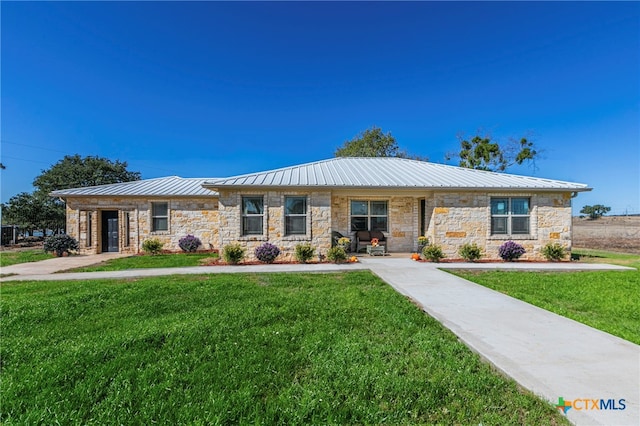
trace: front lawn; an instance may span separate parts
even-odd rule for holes
[[[463,271],[449,271],[455,274],[469,280],[566,317],[570,318],[640,345],[640,272],[634,271],[563,272]],[[623,259],[630,266],[637,266],[638,256],[634,261]]]
[[[5,251],[0,251],[0,267],[10,266],[10,265],[22,263],[33,262],[44,260],[53,258],[50,253],[46,253],[41,249],[37,249],[35,250]]]
[[[334,274],[253,274],[156,277],[132,280],[99,280],[76,282],[27,282],[3,284],[0,310],[2,325],[2,424],[60,423],[65,424],[232,424],[245,423],[268,424],[432,424],[568,424],[552,405],[544,402],[495,372],[433,319],[368,271]]]
[[[576,248],[572,249],[572,259],[577,260],[580,262],[589,263],[607,263],[632,267],[639,269],[640,267],[640,255],[635,254],[614,252],[599,250]]]
[[[219,258],[217,253],[175,253],[173,254],[145,255],[137,255],[129,257],[111,259],[101,263],[84,267],[74,269],[66,272],[86,272],[109,271],[115,271],[132,269],[151,268],[188,267],[201,265],[202,260]]]

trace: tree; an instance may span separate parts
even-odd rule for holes
[[[405,151],[400,149],[395,139],[390,132],[385,134],[380,127],[373,126],[373,127],[362,132],[349,141],[344,142],[343,146],[337,149],[334,154],[337,157],[395,157],[408,158],[426,161],[426,158],[407,154]]]
[[[535,148],[533,143],[525,138],[522,138],[518,141],[513,139],[506,145],[502,146],[496,141],[492,141],[489,136],[482,137],[478,135],[469,140],[460,137],[460,145],[461,149],[459,153],[454,155],[447,155],[447,159],[454,157],[459,157],[459,166],[472,169],[502,172],[515,164],[521,165],[525,162],[534,162],[539,153]]]
[[[23,192],[10,198],[8,202],[1,205],[2,211],[2,219],[5,224],[16,225],[32,234],[34,230],[41,230],[45,236],[47,228],[55,230],[64,228],[65,220],[65,216],[64,205],[49,197],[34,193]]]
[[[592,205],[585,205],[580,212],[582,214],[586,214],[591,219],[597,219],[609,212],[611,208],[600,204]]]
[[[127,163],[116,160],[115,162],[105,158],[94,156],[81,157],[77,154],[72,156],[66,156],[47,170],[42,171],[40,175],[35,178],[33,184],[37,192],[48,195],[51,191],[70,188],[92,186],[140,180],[141,176],[139,172],[132,172],[127,170]]]

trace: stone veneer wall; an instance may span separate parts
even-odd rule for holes
[[[119,251],[126,253],[137,253],[141,251],[142,244],[146,239],[157,238],[164,243],[164,250],[179,251],[178,240],[188,234],[196,235],[202,242],[201,249],[219,248],[218,201],[216,197],[198,198],[152,199],[104,197],[89,197],[85,198],[68,198],[67,203],[67,233],[78,240],[80,247],[80,253],[87,254],[102,252],[101,229],[101,211],[118,211],[119,227]],[[169,212],[169,231],[151,232],[151,202],[168,202]],[[88,213],[91,213],[91,238],[88,240]],[[129,238],[126,242],[127,227]]]
[[[475,243],[482,248],[486,259],[499,259],[498,249],[506,240],[514,240],[523,246],[527,252],[521,259],[526,260],[539,260],[544,259],[540,252],[543,246],[550,242],[559,242],[569,250],[571,249],[571,193],[495,193],[487,194],[468,192],[460,193],[437,193],[427,199],[428,223],[427,235],[432,243],[440,245],[448,258],[459,258],[457,251],[464,243]],[[530,197],[530,235],[491,235],[490,224],[490,197]]]
[[[246,245],[248,257],[252,259],[255,248],[267,240],[283,250],[282,260],[292,259],[296,244],[309,242],[323,255],[331,247],[331,230],[351,237],[349,213],[351,199],[368,200],[388,200],[389,210],[388,249],[392,252],[410,252],[415,250],[419,229],[419,204],[420,194],[379,196],[372,193],[361,195],[333,194],[328,191],[269,191],[265,192],[222,190],[219,198],[146,199],[105,197],[73,198],[67,199],[67,232],[79,241],[81,253],[101,253],[101,210],[117,210],[119,214],[120,238],[120,252],[135,253],[141,251],[141,243],[148,238],[157,238],[165,243],[165,249],[179,251],[178,240],[189,233],[201,239],[204,249],[222,249],[226,244],[237,241]],[[458,258],[457,250],[464,243],[476,243],[484,250],[484,258],[497,259],[499,246],[510,238],[523,245],[528,253],[521,259],[542,259],[540,249],[549,242],[558,241],[571,250],[571,193],[490,193],[459,192],[426,194],[426,234],[432,243],[441,245],[448,258]],[[526,197],[531,198],[530,234],[526,236],[491,236],[490,231],[490,200],[491,196]],[[264,234],[260,236],[241,236],[241,195],[263,195],[265,199]],[[308,196],[307,235],[284,236],[284,199],[285,195],[304,195]],[[169,202],[169,230],[165,232],[151,232],[151,202]],[[129,244],[124,239],[129,215]],[[87,220],[89,211],[92,216],[90,228]],[[87,238],[91,227],[91,239]]]
[[[247,249],[247,256],[249,260],[255,260],[254,253],[255,248],[267,241],[279,247],[282,253],[279,259],[284,260],[293,260],[295,251],[295,246],[301,243],[309,243],[316,248],[316,254],[325,254],[331,245],[331,194],[327,191],[248,191],[220,190],[219,195],[219,239],[221,248],[230,243],[241,242]],[[241,200],[243,195],[263,196],[265,212],[263,219],[263,235],[257,235],[245,236],[241,235],[242,214],[241,209]],[[297,196],[307,196],[307,235],[285,235],[284,196]]]
[[[354,233],[350,228],[350,200],[361,200],[388,201],[388,232],[383,232],[387,238],[387,247],[390,252],[409,252],[414,251],[419,231],[418,202],[418,198],[411,196],[377,196],[369,194],[360,196],[335,195],[332,197],[331,210],[333,230],[352,238]]]

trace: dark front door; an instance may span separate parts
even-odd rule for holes
[[[102,252],[119,252],[118,235],[118,211],[102,211]]]

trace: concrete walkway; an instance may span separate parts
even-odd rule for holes
[[[615,399],[617,408],[619,399],[626,400],[626,410],[584,410],[570,409],[567,414],[568,419],[577,425],[640,425],[640,346],[473,283],[437,269],[436,265],[413,262],[407,259],[386,259],[368,258],[362,262],[398,291],[418,302],[424,310],[457,335],[464,343],[497,368],[526,388],[554,404],[562,397],[567,401],[579,399]],[[577,264],[565,264],[564,269],[575,268]],[[456,266],[469,267],[468,263]],[[587,404],[579,403],[579,408]]]
[[[52,274],[57,272],[91,265],[116,258],[130,256],[130,254],[114,253],[105,253],[97,255],[77,255],[65,257],[54,257],[42,261],[21,263],[7,266],[0,268],[0,274],[13,274],[25,276],[40,275],[45,275]]]
[[[54,269],[52,260],[58,261],[57,266],[61,270],[70,269],[69,262],[81,261],[85,265],[105,260],[105,255],[53,259],[29,264],[19,275],[1,278],[0,282],[23,280],[56,280],[139,277],[181,274],[284,272],[329,272],[343,270],[370,269],[398,291],[414,300],[482,357],[526,388],[554,404],[562,397],[567,401],[582,399],[616,400],[616,407],[620,407],[619,400],[624,398],[626,406],[624,410],[586,410],[570,409],[566,416],[574,423],[580,425],[640,425],[640,346],[512,298],[439,270],[438,267],[457,268],[552,270],[626,270],[633,269],[611,265],[565,263],[434,264],[415,262],[405,258],[362,257],[360,263],[344,265],[321,264],[224,266],[146,269],[106,272],[52,274],[47,270]],[[0,273],[7,274],[12,267],[5,267]],[[576,405],[590,407],[590,401]]]

